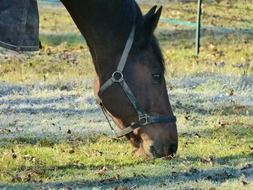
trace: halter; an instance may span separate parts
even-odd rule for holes
[[[114,71],[110,79],[109,79],[101,86],[98,94],[101,95],[110,87],[114,84],[117,83],[119,84],[128,98],[135,110],[138,116],[138,121],[136,122],[132,122],[132,124],[122,130],[117,134],[116,133],[112,127],[106,114],[106,110],[103,104],[101,99],[99,99],[99,104],[101,107],[107,119],[114,134],[118,137],[122,137],[132,132],[136,129],[142,127],[152,124],[159,123],[169,123],[176,122],[176,117],[173,115],[167,115],[153,116],[145,112],[141,106],[139,104],[136,98],[129,87],[124,78],[123,71],[125,67],[127,60],[134,41],[135,31],[135,25],[133,25],[128,39],[126,43],[125,47],[118,65],[116,71]]]

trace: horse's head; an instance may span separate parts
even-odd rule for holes
[[[159,157],[171,155],[177,151],[178,139],[176,124],[176,119],[173,114],[169,101],[166,86],[164,75],[164,69],[162,53],[153,34],[157,26],[162,10],[154,6],[144,17],[138,6],[134,0],[115,0],[111,1],[91,0],[61,0],[69,12],[81,32],[85,38],[90,50],[99,82],[95,86],[95,93],[99,94],[104,106],[111,115],[113,119],[136,148],[136,153],[150,157]]]
[[[157,10],[154,6],[145,16],[141,16],[138,23],[137,21],[134,40],[123,71],[124,80],[129,87],[129,89],[135,98],[131,100],[127,94],[128,89],[124,89],[123,85],[119,83],[108,85],[104,91],[100,95],[104,105],[112,115],[114,119],[121,129],[125,128],[135,122],[134,129],[129,133],[126,136],[136,148],[136,154],[151,157],[160,157],[172,155],[177,152],[178,141],[178,137],[175,118],[172,111],[167,92],[164,71],[163,59],[161,51],[153,33],[158,23],[161,13],[161,8]],[[152,117],[156,122],[151,122],[141,126],[140,113],[138,116],[138,107],[141,107],[144,113]],[[121,78],[120,74],[116,73],[115,78],[117,79]],[[134,102],[136,102],[137,106],[133,106]],[[123,56],[121,54],[118,59]],[[105,84],[105,81],[100,82]]]

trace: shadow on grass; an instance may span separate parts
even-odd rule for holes
[[[179,101],[175,102],[172,106],[173,110],[178,113],[189,115],[194,114],[201,116],[207,116],[205,115],[216,116],[226,116],[230,115],[245,116],[253,116],[253,106],[249,105],[245,105],[238,103],[230,103],[228,99],[224,99],[223,102],[219,103],[217,101],[213,100],[207,100],[203,103],[202,101],[206,99],[203,98],[202,99],[196,100],[195,100],[191,103],[183,103]],[[210,106],[206,106],[204,105],[208,103],[213,104]]]
[[[99,109],[100,110],[98,106],[92,106],[95,108],[82,109],[72,108],[74,109],[68,108],[50,108],[50,106],[54,105],[58,105],[59,107],[62,105],[77,103],[80,104],[91,104],[89,105],[95,104],[95,99],[91,97],[92,98],[85,98],[82,102],[78,99],[82,97],[75,95],[66,95],[64,96],[60,95],[62,96],[48,97],[40,97],[36,98],[32,97],[21,98],[13,99],[12,100],[6,99],[0,100],[0,105],[7,107],[5,108],[0,109],[0,112],[8,114],[9,113],[13,113],[14,110],[16,115],[20,113],[25,114],[32,114],[30,115],[39,114],[65,114],[70,116],[71,115],[82,115],[94,113],[99,113]],[[26,105],[26,108],[21,108],[23,107],[19,105]],[[36,106],[40,106],[40,108],[36,108]]]
[[[60,95],[62,96],[48,97],[42,97],[37,98],[31,97],[26,97],[26,99],[23,98],[0,100],[0,105],[17,106],[23,104],[39,105],[50,104],[65,103],[72,102],[79,98],[80,98],[80,96],[74,95],[66,95],[64,96]]]
[[[47,98],[29,98],[25,99],[7,100],[0,100],[0,105],[14,106],[15,113],[44,114],[57,113],[75,115],[81,115],[89,113],[94,113],[99,111],[99,107],[90,109],[83,110],[77,109],[72,109],[50,108],[36,108],[32,107],[24,108],[17,108],[15,107],[23,104],[32,105],[47,106],[50,104],[59,104],[73,103],[76,99],[81,98],[78,96],[70,95],[66,96]],[[236,115],[253,116],[253,110],[251,106],[245,106],[229,104],[225,105],[224,104],[218,105],[211,107],[204,107],[201,102],[198,104],[194,102],[194,104],[184,104],[178,101],[172,106],[175,111],[179,113],[193,113],[201,115],[231,115],[235,114]],[[94,104],[95,100],[91,98],[91,99],[83,101],[85,103]],[[0,112],[7,113],[13,110],[5,108]]]
[[[209,158],[205,158],[197,156],[196,157],[192,156],[187,156],[184,158],[179,158],[175,161],[175,165],[178,161],[179,162],[181,163],[185,161],[190,162],[197,162],[207,164],[213,164],[211,165],[217,164],[224,167],[231,165],[232,165],[231,163],[236,161],[237,159],[239,163],[241,160],[248,159],[250,160],[253,156],[250,152],[246,153],[242,153],[238,155],[233,155],[220,157],[210,156]],[[253,165],[252,168],[253,170]],[[253,176],[253,173],[252,174]]]
[[[1,112],[6,113],[13,113],[14,110],[16,115],[17,114],[19,113],[22,114],[29,114],[33,115],[38,114],[54,114],[52,113],[60,114],[64,114],[68,116],[78,115],[82,115],[94,113],[99,111],[99,108],[89,109],[81,110],[80,108],[79,110],[75,109],[53,108],[14,108],[13,110],[11,109],[2,109]]]
[[[246,160],[251,160],[253,155],[250,151],[239,154],[220,157],[216,157],[204,158],[197,156],[176,157],[175,159],[169,161],[171,166],[186,162],[195,163],[200,163],[210,165],[214,165],[214,169],[203,169],[191,168],[184,172],[178,171],[169,173],[165,170],[166,175],[153,176],[149,176],[145,173],[137,174],[133,173],[131,177],[120,176],[116,174],[121,170],[131,170],[132,167],[138,168],[138,164],[145,164],[147,168],[143,171],[149,171],[149,161],[143,161],[137,162],[135,167],[133,164],[123,163],[118,169],[114,169],[113,165],[105,165],[111,172],[111,176],[98,176],[97,180],[76,180],[57,182],[45,182],[37,183],[37,182],[14,184],[0,184],[0,189],[51,189],[61,189],[66,187],[70,187],[74,189],[89,189],[94,187],[106,189],[107,188],[115,188],[120,186],[129,187],[140,187],[147,186],[153,189],[162,185],[166,190],[166,187],[170,187],[171,183],[180,183],[180,184],[198,181],[207,181],[218,185],[228,180],[240,180],[241,176],[252,178],[253,176],[253,166],[249,165],[245,168],[235,168],[234,165],[242,165],[237,163],[248,164],[243,162]],[[61,178],[64,175],[70,176],[71,179],[75,179],[75,176],[80,179],[80,175],[83,171],[95,173],[105,166],[103,165],[66,164],[68,165],[57,165],[48,167],[38,166],[39,170],[43,169],[42,175],[50,174],[54,172],[58,173]],[[244,130],[240,128],[236,129],[233,127],[228,127],[228,134],[235,135],[235,134],[240,135],[237,137],[250,139],[251,129],[247,128]],[[215,137],[214,133],[220,134],[219,133],[221,129],[206,129],[199,132],[200,138],[213,138]],[[194,134],[188,133],[190,134],[182,134],[187,138],[191,139]],[[34,168],[26,168],[27,171],[34,170]],[[158,168],[161,167],[158,163]],[[237,130],[241,131],[239,134]]]
[[[67,143],[66,139],[70,138],[74,141],[70,143],[76,143],[82,145],[87,141],[95,143],[100,138],[106,138],[113,142],[121,141],[125,141],[125,138],[117,139],[111,139],[106,132],[101,129],[97,128],[93,129],[89,129],[85,133],[81,133],[78,128],[71,129],[71,134],[67,133],[68,128],[62,130],[57,130],[53,132],[48,132],[43,131],[43,136],[25,135],[18,136],[11,138],[2,136],[0,142],[4,142],[5,146],[9,147],[21,144],[47,146],[51,147],[56,144]],[[252,125],[253,123],[244,123],[238,120],[226,120],[220,124],[218,122],[216,127],[208,128],[199,128],[195,130],[193,126],[186,132],[179,133],[179,138],[185,139],[185,144],[180,145],[184,147],[190,146],[198,142],[198,140],[204,139],[209,141],[213,141],[215,139],[224,138],[225,134],[230,140],[237,139],[237,140],[242,139],[242,142],[249,144],[249,138],[252,139],[253,130]],[[105,122],[104,118],[102,115],[98,118],[96,113],[96,118],[92,116],[92,112],[93,114],[95,109],[78,111],[70,109],[52,109],[44,108],[42,109],[35,109],[41,113],[63,113],[70,116],[77,115],[91,114],[89,117],[92,118],[92,122],[97,123],[101,123]],[[242,143],[235,142],[230,144],[231,148],[235,148],[242,145]],[[206,121],[200,118],[197,125],[206,125]],[[20,109],[15,112],[25,113],[29,110],[26,109]],[[194,124],[198,119],[194,118],[187,121]],[[15,132],[10,131],[10,135]],[[246,138],[248,141],[245,141]]]
[[[141,175],[137,175],[130,177],[119,177],[121,176],[113,177],[101,177],[101,179],[95,180],[74,180],[65,182],[33,183],[11,184],[0,184],[0,188],[5,189],[20,189],[18,190],[27,189],[60,189],[68,187],[75,189],[88,189],[93,187],[107,189],[107,188],[126,187],[141,187],[145,186],[150,188],[161,187],[161,185],[165,189],[170,187],[171,183],[187,183],[201,180],[208,181],[212,182],[218,185],[223,182],[235,179],[239,180],[241,176],[249,177],[253,177],[253,168],[241,169],[237,169],[228,167],[224,167],[219,169],[214,169],[202,170],[192,169],[186,172],[171,172],[173,173],[157,176],[151,176],[147,177],[145,174]],[[65,168],[60,169],[70,169],[74,167],[68,166]],[[80,170],[84,169],[86,168],[81,167]]]

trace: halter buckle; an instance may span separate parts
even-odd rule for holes
[[[150,124],[150,115],[146,114],[139,116],[139,124],[143,126]]]
[[[124,79],[123,73],[120,71],[116,71],[112,74],[112,78],[111,78],[113,82],[118,82],[119,83],[123,81]]]

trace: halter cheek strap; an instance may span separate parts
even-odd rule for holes
[[[153,116],[145,112],[141,106],[139,104],[135,96],[132,92],[125,80],[124,78],[123,71],[125,67],[127,60],[134,41],[135,31],[135,25],[133,25],[129,37],[127,41],[116,71],[114,71],[110,79],[109,79],[101,86],[98,94],[99,94],[100,98],[104,92],[114,84],[117,83],[120,85],[124,92],[127,97],[131,103],[136,112],[138,116],[138,121],[133,123],[129,126],[122,130],[117,135],[110,123],[109,124],[111,128],[118,138],[126,135],[132,132],[136,129],[147,125],[158,123],[169,123],[176,122],[176,117],[173,115],[165,115]],[[102,102],[102,99],[99,98],[100,103],[99,104],[102,108],[103,112],[105,115],[108,121],[109,121],[107,116],[106,115],[106,110]]]

